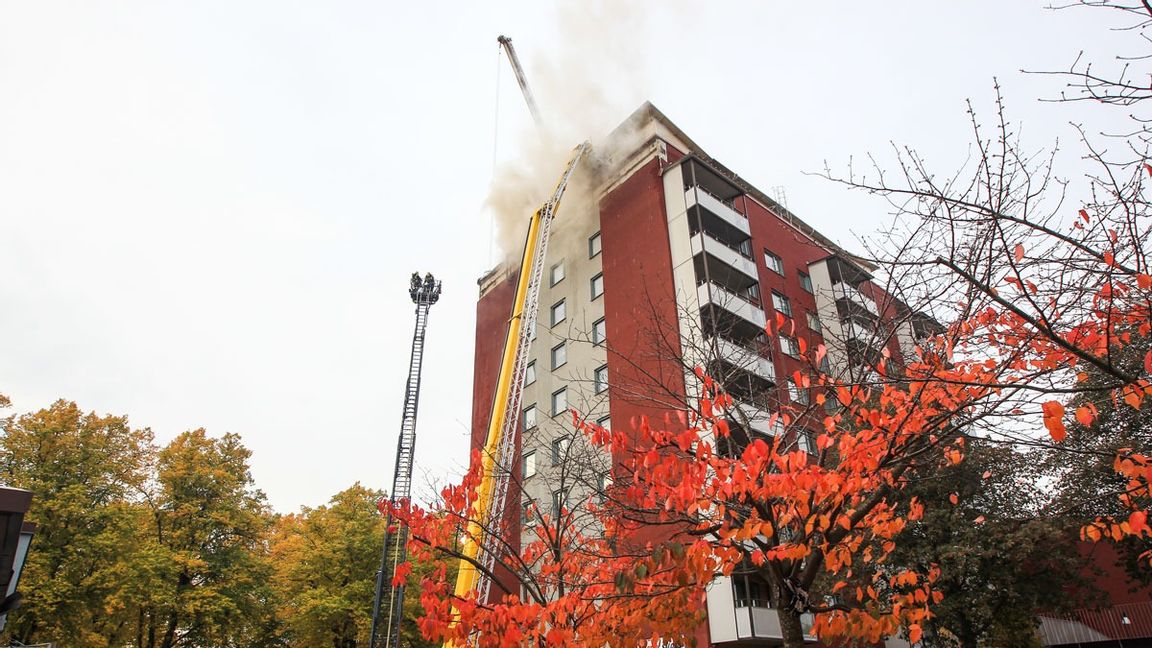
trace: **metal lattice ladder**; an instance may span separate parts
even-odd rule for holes
[[[417,417],[426,327],[430,306],[438,301],[442,285],[429,273],[422,280],[416,272],[411,278],[410,295],[416,306],[416,319],[403,407],[401,428],[398,440],[392,488],[388,495],[394,506],[410,500],[413,467]],[[392,583],[397,567],[406,560],[408,528],[399,523],[393,531],[394,521],[389,513],[387,517],[380,569],[377,573],[369,648],[398,648],[400,628],[403,620],[404,583]],[[378,642],[382,635],[383,643]]]

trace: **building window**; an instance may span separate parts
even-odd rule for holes
[[[793,314],[790,302],[788,298],[774,291],[772,293],[772,301],[774,309],[778,312],[790,318],[794,315]]]
[[[798,344],[795,338],[781,335],[779,338],[779,342],[781,347],[781,351],[785,354],[795,358],[798,358],[800,354]]]
[[[605,391],[608,387],[608,369],[607,365],[603,365],[595,370],[594,375],[595,394],[599,394]]]
[[[536,474],[536,451],[529,451],[523,455],[522,473],[524,478],[530,478]]]
[[[590,283],[591,287],[591,298],[595,299],[602,295],[604,291],[603,274],[598,274],[592,278]]]
[[[537,409],[534,404],[523,410],[523,430],[529,430],[537,426]]]
[[[778,274],[783,275],[784,273],[784,266],[781,258],[769,250],[765,249],[764,252],[765,263],[768,268]]]
[[[599,345],[603,344],[606,338],[606,332],[605,319],[602,318],[594,322],[592,329],[592,341],[594,345]]]
[[[567,411],[566,387],[561,389],[553,393],[551,397],[552,416],[554,417]]]
[[[571,441],[569,437],[565,436],[556,438],[552,442],[552,465],[554,466],[559,465],[567,453]]]
[[[609,490],[613,483],[612,477],[608,474],[600,475],[599,482],[599,502],[604,503],[607,499],[608,490]]]
[[[555,326],[566,318],[566,311],[565,300],[561,298],[561,300],[552,305],[550,313],[550,325]]]
[[[611,422],[610,421],[610,416],[604,416],[597,420],[596,423],[599,426],[605,429],[610,429]]]
[[[790,399],[794,402],[801,405],[806,406],[810,403],[808,390],[803,388],[796,384],[793,380],[789,379],[787,382]]]
[[[523,525],[526,527],[533,527],[536,523],[535,508],[531,501],[525,501],[522,505]]]
[[[810,275],[800,272],[798,274],[801,287],[806,291],[810,293],[814,293],[814,291]]]
[[[558,519],[562,513],[567,507],[567,498],[568,496],[567,489],[560,489],[553,492],[553,506],[552,510],[554,519]]]
[[[589,258],[593,258],[597,256],[601,253],[601,237],[600,232],[597,232],[591,236],[588,241],[589,254]]]
[[[565,278],[565,266],[563,261],[562,261],[551,267],[550,274],[550,285],[555,286]]]
[[[528,362],[525,372],[524,385],[526,386],[534,384],[536,380],[536,375],[535,360]]]
[[[554,370],[566,364],[566,348],[565,343],[562,343],[551,349],[551,369]]]
[[[814,332],[819,334],[823,334],[822,324],[818,316],[815,313],[809,312],[806,315],[808,328]]]
[[[815,454],[816,448],[813,433],[807,430],[798,430],[796,441],[798,449],[809,454]]]

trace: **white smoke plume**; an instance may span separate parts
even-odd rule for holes
[[[553,42],[539,43],[513,37],[544,121],[542,130],[519,134],[514,158],[496,167],[487,202],[495,222],[499,261],[518,262],[530,216],[553,190],[574,146],[588,139],[593,143],[593,152],[570,184],[562,205],[561,214],[577,214],[595,207],[591,192],[595,167],[613,150],[636,144],[626,133],[618,133],[611,143],[604,138],[647,98],[644,7],[640,4],[600,0],[588,2],[561,2],[557,14],[559,36]]]

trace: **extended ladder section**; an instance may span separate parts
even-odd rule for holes
[[[491,578],[498,556],[506,545],[502,534],[509,483],[516,458],[517,436],[523,392],[524,378],[529,358],[532,335],[538,315],[540,290],[543,277],[551,224],[570,179],[591,145],[585,142],[574,149],[562,176],[551,196],[531,219],[504,349],[489,426],[481,458],[481,479],[477,497],[464,539],[455,592],[460,599],[475,591],[480,602],[487,600],[491,586]],[[473,561],[484,569],[477,569]]]
[[[415,272],[410,281],[410,295],[415,305],[416,320],[402,414],[401,428],[398,440],[392,489],[389,494],[394,505],[410,499],[416,432],[416,426],[426,325],[430,307],[439,300],[442,285],[428,273],[423,279]],[[393,530],[394,519],[388,514],[380,568],[377,577],[369,648],[398,648],[403,609],[404,585],[392,583],[397,566],[405,561],[408,531],[406,525],[400,524]],[[379,636],[383,636],[383,644],[377,642]]]

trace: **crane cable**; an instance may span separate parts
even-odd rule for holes
[[[500,120],[500,94],[502,46],[497,42],[496,55],[495,103],[494,110],[493,139],[492,148],[492,158],[490,174],[489,188],[495,178],[498,152],[498,139]],[[489,244],[488,253],[488,264],[490,268],[495,262],[493,257],[495,233],[494,228],[496,218],[492,217],[489,222],[488,240]]]

